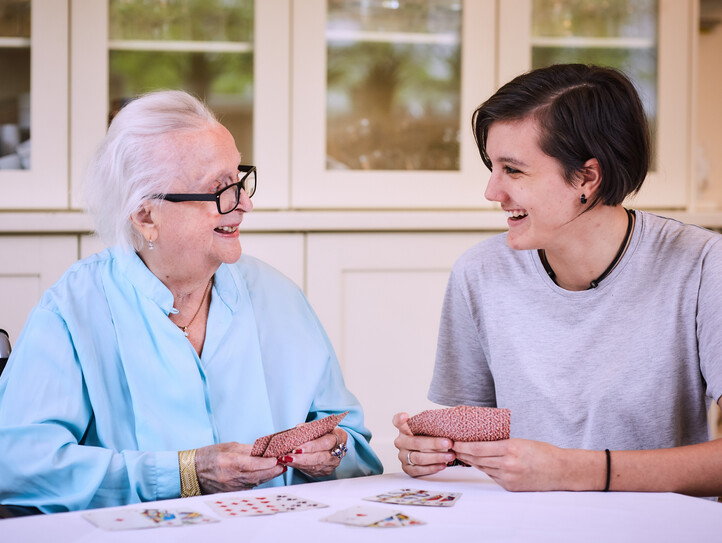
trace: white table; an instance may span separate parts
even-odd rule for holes
[[[0,520],[0,541],[9,543],[30,542],[187,542],[200,543],[231,542],[295,543],[308,541],[333,543],[404,541],[446,543],[514,541],[585,542],[701,542],[722,541],[722,504],[708,500],[667,493],[624,493],[578,492],[511,493],[504,490],[481,473],[471,468],[455,467],[429,477],[413,479],[401,473],[301,485],[279,489],[260,489],[227,495],[270,495],[284,492],[328,504],[328,508],[222,520],[215,524],[113,532],[94,527],[77,512]],[[401,528],[361,528],[323,522],[319,520],[338,510],[355,505],[369,505],[401,510],[405,513],[425,521],[426,525]],[[361,499],[382,492],[406,487],[424,489],[463,492],[461,499],[452,507],[401,506],[367,501]],[[216,517],[206,503],[212,496],[158,502],[160,507],[172,509],[179,506]]]

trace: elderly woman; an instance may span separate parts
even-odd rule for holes
[[[511,409],[511,439],[485,442],[453,442],[449,439],[412,436],[405,412],[393,418],[400,434],[396,441],[404,471],[415,477],[439,471],[454,459],[479,468],[509,490],[598,490],[679,492],[703,496],[722,494],[722,440],[709,440],[706,414],[712,402],[722,403],[722,235],[656,215],[623,207],[623,201],[642,187],[650,160],[649,136],[644,110],[632,83],[620,72],[602,67],[573,64],[552,66],[521,75],[505,85],[475,111],[473,126],[482,159],[491,172],[485,197],[500,204],[508,219],[509,231],[477,244],[457,260],[448,283],[429,398],[441,404],[502,407]]]
[[[115,118],[88,171],[88,202],[98,221],[98,232],[113,247],[75,264],[43,296],[18,339],[0,383],[0,503],[35,506],[45,512],[83,509],[192,495],[380,473],[381,465],[369,446],[370,433],[364,428],[362,408],[345,386],[332,346],[301,291],[280,273],[252,257],[241,256],[239,229],[256,187],[255,167],[239,166],[240,156],[231,135],[202,103],[182,91],[167,91],[148,94],[128,104]],[[286,456],[270,458],[249,455],[255,438],[347,410],[348,414],[332,432],[304,444]]]

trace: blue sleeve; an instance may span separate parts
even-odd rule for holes
[[[177,452],[116,451],[93,445],[95,440],[94,409],[111,410],[111,405],[92,405],[72,339],[61,316],[48,308],[38,307],[32,313],[16,344],[0,383],[0,503],[35,506],[48,513],[124,504],[180,496]]]

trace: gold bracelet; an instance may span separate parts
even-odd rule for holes
[[[196,449],[181,451],[178,452],[181,489],[181,498],[201,495],[200,487],[196,471],[195,459]]]

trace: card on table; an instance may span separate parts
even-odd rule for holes
[[[322,520],[328,522],[338,523],[356,526],[371,526],[378,522],[383,521],[401,512],[399,511],[394,511],[383,508],[370,506],[355,506],[338,511]]]
[[[96,526],[108,530],[114,531],[153,528],[159,527],[156,523],[148,517],[143,515],[142,511],[134,509],[107,510],[102,509],[89,511],[83,514],[84,518]]]
[[[373,524],[369,525],[369,527],[379,527],[383,528],[412,526],[425,524],[425,522],[408,516],[403,513],[397,513]]]
[[[231,518],[247,516],[268,515],[275,514],[282,511],[272,498],[267,496],[253,496],[245,498],[236,497],[220,498],[205,502],[219,515],[226,518]]]
[[[449,507],[454,505],[460,497],[462,493],[446,492],[441,492],[426,490],[405,488],[396,490],[365,498],[364,499],[372,501],[405,505],[413,505],[443,507]]]
[[[194,511],[186,510],[146,509],[127,509],[113,510],[101,509],[86,512],[82,515],[89,521],[100,528],[113,531],[130,530],[163,527],[174,527],[193,524],[206,524],[216,522],[219,520]]]
[[[304,511],[302,510],[322,508],[328,507],[328,505],[303,498],[287,494],[280,494],[272,497],[275,501],[277,506],[281,512]]]

